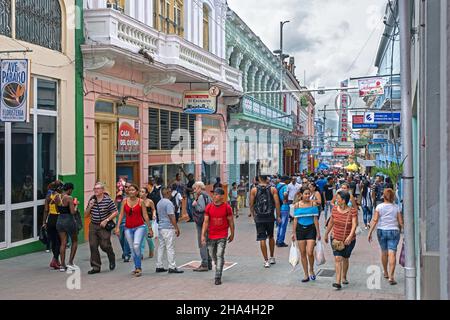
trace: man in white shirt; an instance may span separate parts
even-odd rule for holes
[[[296,195],[301,188],[301,185],[297,183],[297,179],[294,177],[291,182],[292,183],[289,183],[287,187],[288,195],[288,203],[289,205],[293,203],[294,200]]]

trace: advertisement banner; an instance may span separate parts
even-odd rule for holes
[[[125,119],[119,119],[118,142],[118,153],[140,153],[140,125],[139,120]]]
[[[349,156],[353,154],[354,152],[354,150],[353,149],[341,148],[334,148],[333,151],[333,155],[336,156]]]
[[[373,134],[373,140],[371,140],[375,143],[386,143],[388,140],[388,135],[386,134]]]
[[[183,95],[183,109],[184,113],[193,114],[215,114],[217,111],[217,104],[218,98],[221,93],[220,88],[213,86],[207,91],[185,91]]]
[[[367,124],[393,124],[391,123],[397,124],[401,123],[401,113],[399,112],[366,112],[364,116],[364,123]]]
[[[0,60],[0,121],[9,122],[25,122],[28,120],[29,108],[29,87],[30,67],[29,60],[25,59],[20,59],[14,60],[10,59]]]
[[[372,78],[370,79],[362,79],[358,81],[359,91],[359,96],[362,97],[377,95],[383,95],[384,93],[383,79],[381,78]]]
[[[372,144],[368,146],[368,150],[369,154],[378,154],[382,152],[382,145],[380,144]]]

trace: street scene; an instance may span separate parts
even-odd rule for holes
[[[305,0],[0,0],[0,300],[156,300],[160,301],[291,300],[449,300],[450,286],[449,189],[450,169],[448,87],[450,42],[447,29],[450,4],[445,1],[396,0],[353,0],[349,1]]]

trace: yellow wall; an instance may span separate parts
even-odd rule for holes
[[[61,4],[62,18],[62,53],[38,46],[22,41],[16,40],[0,35],[1,51],[14,50],[22,50],[26,48],[33,50],[33,53],[27,53],[25,57],[31,60],[31,75],[51,78],[59,81],[59,102],[58,109],[59,113],[58,124],[58,135],[59,153],[58,158],[60,175],[71,175],[76,173],[75,158],[75,68],[75,31],[74,26],[67,25],[66,21],[72,23],[76,20],[70,17],[75,14],[74,8],[75,0],[60,0]],[[17,54],[10,54],[9,58],[25,58],[21,52]],[[1,58],[7,58],[4,54]]]

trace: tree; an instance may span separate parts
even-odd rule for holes
[[[397,184],[403,173],[403,166],[406,159],[406,157],[400,164],[395,162],[391,162],[389,166],[390,167],[375,167],[373,170],[377,173],[381,173],[386,176],[390,177],[394,186],[394,191],[396,190],[397,186]]]

